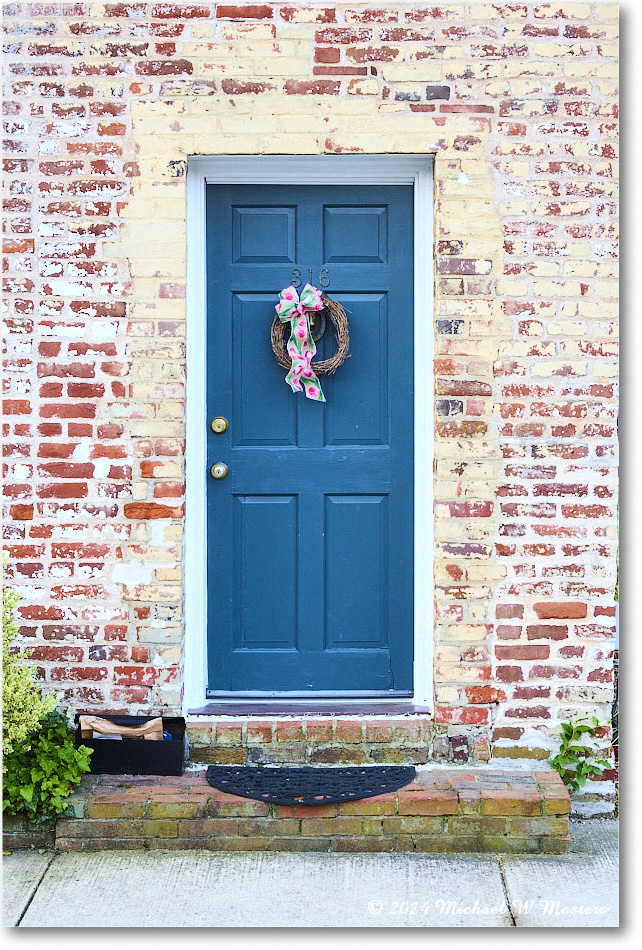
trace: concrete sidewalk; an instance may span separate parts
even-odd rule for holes
[[[506,855],[221,853],[204,851],[61,853],[15,852],[3,857],[3,923],[11,927],[579,927],[614,927],[618,925],[618,825],[616,821],[572,822],[572,850],[566,855],[510,856]],[[100,899],[109,890],[108,902]]]

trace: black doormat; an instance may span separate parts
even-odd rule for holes
[[[372,797],[398,789],[408,784],[415,778],[416,770],[411,766],[318,767],[209,766],[206,773],[208,783],[219,790],[247,798],[281,804],[301,804],[312,805],[354,800]]]

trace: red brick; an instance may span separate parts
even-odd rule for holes
[[[34,509],[33,505],[22,504],[11,505],[10,512],[10,516],[15,520],[32,520],[33,518]]]
[[[523,617],[524,609],[523,605],[517,604],[498,604],[496,607],[495,614],[498,619],[506,619],[521,618]]]
[[[308,741],[313,743],[328,742],[332,741],[332,720],[309,719],[306,724],[306,737]]]
[[[324,80],[307,81],[295,80],[287,80],[284,87],[287,95],[338,95],[340,90],[340,81]]]
[[[295,741],[293,742],[302,741],[303,737],[302,721],[292,720],[284,720],[277,722],[276,727],[277,741],[282,742]]]
[[[273,15],[272,7],[267,5],[245,5],[241,6],[225,5],[217,5],[216,14],[216,19],[271,19]]]
[[[559,619],[586,618],[588,609],[586,604],[578,602],[554,603],[547,603],[534,603],[534,609],[537,615],[540,620]]]
[[[182,508],[173,508],[168,506],[155,503],[149,503],[136,502],[124,504],[124,516],[131,519],[150,520],[162,518],[177,518],[182,516]]]
[[[549,625],[542,624],[538,625],[530,625],[526,628],[528,640],[539,639],[550,639],[555,640],[566,639],[568,635],[568,627],[559,625]]]
[[[361,741],[362,737],[362,720],[337,720],[336,725],[336,739],[337,743],[356,743]]]

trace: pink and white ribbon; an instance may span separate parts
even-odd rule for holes
[[[299,298],[296,288],[289,286],[279,293],[280,300],[275,309],[281,322],[291,322],[291,333],[287,346],[287,351],[292,361],[292,366],[286,377],[286,381],[296,393],[305,390],[306,397],[319,402],[326,402],[318,379],[311,366],[311,361],[316,352],[316,346],[312,337],[309,318],[309,312],[321,310],[323,306],[320,291],[308,283],[304,287]]]

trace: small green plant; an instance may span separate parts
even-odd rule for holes
[[[89,760],[92,750],[85,746],[74,747],[74,735],[70,729],[65,715],[57,711],[48,713],[35,730],[31,731],[25,739],[16,744],[12,752],[6,759],[6,767],[3,779],[3,811],[26,818],[37,825],[49,824],[59,815],[73,815],[73,809],[65,799],[81,781],[82,775],[90,770]]]
[[[3,663],[2,708],[3,730],[3,773],[5,769],[5,759],[12,751],[15,745],[24,740],[30,731],[34,730],[42,718],[56,707],[57,700],[54,692],[44,698],[34,681],[34,671],[23,661],[30,656],[30,651],[18,651],[14,645],[18,630],[14,615],[15,608],[20,598],[18,593],[7,588],[4,583],[4,563],[3,561],[2,610],[3,644]]]
[[[559,753],[550,759],[550,763],[560,775],[571,792],[576,792],[583,787],[587,779],[594,776],[598,777],[611,765],[605,758],[601,758],[602,750],[595,741],[587,742],[585,736],[594,741],[599,724],[597,717],[592,717],[591,723],[585,718],[561,724],[561,739]]]

